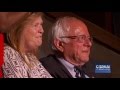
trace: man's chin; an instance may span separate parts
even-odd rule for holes
[[[88,62],[90,60],[81,60],[77,63],[81,66],[82,66]]]
[[[89,57],[86,57],[81,60],[85,63],[89,61]]]

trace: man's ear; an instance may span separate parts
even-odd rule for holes
[[[63,52],[63,42],[57,39],[55,39],[54,42],[55,47],[61,52]]]

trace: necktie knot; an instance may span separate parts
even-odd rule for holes
[[[78,66],[74,66],[74,70],[76,74],[75,75],[76,78],[85,78],[83,70],[79,67]]]

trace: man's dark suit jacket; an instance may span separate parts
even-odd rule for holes
[[[72,78],[72,76],[69,72],[65,67],[66,66],[62,65],[62,64],[54,55],[50,55],[41,59],[40,60],[40,61],[42,64],[47,70],[54,78]]]
[[[63,64],[57,59],[55,55],[50,55],[46,57],[40,59],[40,61],[50,74],[55,78],[74,78],[72,76]],[[87,75],[88,75],[88,74],[87,73]]]

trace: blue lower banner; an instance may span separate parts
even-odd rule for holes
[[[105,65],[97,64],[95,68],[95,73],[111,73],[111,65],[103,64]]]

